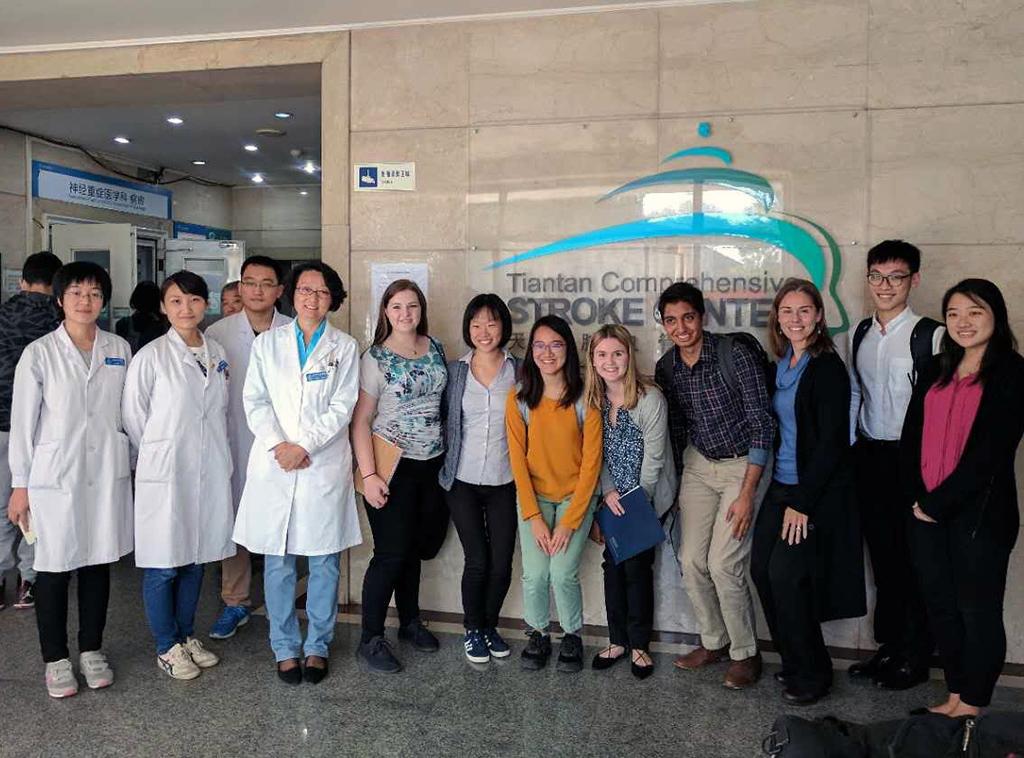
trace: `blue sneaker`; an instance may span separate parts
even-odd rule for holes
[[[225,606],[217,620],[209,632],[209,637],[213,639],[227,639],[235,635],[238,628],[245,625],[250,619],[250,609],[240,606]]]
[[[483,631],[484,640],[491,656],[497,658],[509,657],[511,651],[510,647],[500,635],[495,628],[490,628]]]
[[[467,659],[474,663],[487,663],[490,658],[490,654],[482,632],[476,629],[467,630],[464,639],[464,646]]]

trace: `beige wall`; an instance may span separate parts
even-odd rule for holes
[[[19,268],[25,256],[27,240],[26,231],[26,207],[28,202],[26,188],[26,143],[24,137],[0,129],[0,261],[5,268]]]
[[[297,187],[236,187],[231,190],[231,227],[235,239],[246,241],[246,254],[264,254],[280,260],[316,259],[320,257],[321,232],[320,213],[321,192],[319,186]]]

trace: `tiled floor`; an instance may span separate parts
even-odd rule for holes
[[[656,654],[657,673],[643,683],[633,679],[626,664],[601,673],[588,669],[574,676],[549,670],[530,674],[519,669],[518,654],[525,642],[521,634],[509,635],[514,641],[513,658],[479,667],[464,660],[458,635],[441,633],[442,649],[438,654],[419,654],[403,645],[395,646],[407,669],[397,676],[375,676],[361,670],[352,656],[359,631],[351,624],[338,625],[329,678],[317,686],[287,687],[275,678],[265,619],[257,616],[230,641],[209,643],[223,661],[193,682],[172,681],[157,669],[151,638],[142,615],[138,572],[123,563],[116,571],[105,646],[118,678],[109,691],[83,691],[67,701],[50,700],[44,690],[33,613],[6,609],[0,615],[0,757],[41,756],[393,756],[672,756],[676,758],[752,758],[776,716],[786,711],[770,675],[749,691],[731,692],[721,686],[722,669],[686,674],[672,668],[670,655]],[[830,713],[858,721],[898,718],[906,709],[937,698],[942,687],[936,681],[906,693],[881,693],[838,676],[834,695],[827,701],[796,713],[809,716]],[[204,635],[217,614],[216,571],[208,574],[198,618],[199,629]],[[994,707],[1024,711],[1024,690],[999,689]]]

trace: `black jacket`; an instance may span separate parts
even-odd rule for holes
[[[796,487],[796,498],[791,507],[808,515],[814,551],[812,572],[817,616],[822,621],[866,615],[866,600],[862,538],[854,485],[854,472],[849,432],[850,414],[850,382],[846,366],[835,352],[826,352],[809,360],[800,381],[795,398],[795,412],[797,424],[797,468],[799,483]]]
[[[940,361],[934,359],[922,373],[915,387],[905,419],[900,444],[902,486],[909,502],[918,504],[925,513],[939,522],[967,530],[974,536],[980,535],[1005,549],[1012,548],[1018,534],[1019,520],[1014,464],[1017,448],[1024,433],[1024,358],[1014,351],[994,366],[992,375],[986,380],[980,404],[960,460],[953,472],[931,492],[926,492],[921,475],[921,452],[925,395],[938,378]]]
[[[26,346],[57,328],[61,324],[62,314],[52,296],[36,292],[18,292],[0,306],[0,432],[10,431],[10,417],[15,369]]]

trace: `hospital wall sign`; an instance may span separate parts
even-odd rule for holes
[[[416,191],[416,167],[415,162],[391,162],[389,163],[358,163],[354,165],[353,176],[353,191]]]

